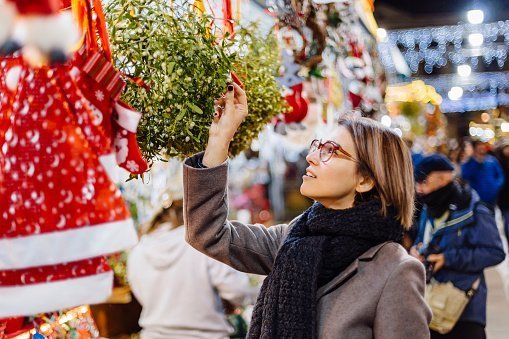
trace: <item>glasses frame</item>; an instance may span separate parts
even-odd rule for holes
[[[314,139],[311,143],[309,147],[308,154],[310,154],[318,150],[320,151],[319,156],[320,160],[324,163],[328,162],[332,157],[333,154],[338,152],[338,151],[349,159],[355,162],[359,163],[360,162],[356,159],[348,152],[341,146],[335,142],[330,140],[326,140],[326,141],[322,143],[321,139]],[[328,144],[332,145],[334,152],[327,154],[322,155],[322,150],[324,145],[325,145]],[[315,145],[316,142],[318,142],[318,145]],[[323,157],[327,157],[326,159]]]

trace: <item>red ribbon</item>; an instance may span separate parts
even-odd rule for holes
[[[222,6],[224,21],[225,28],[225,32],[226,32],[230,33],[230,37],[234,32],[234,24],[232,12],[232,5],[231,0],[223,0],[223,6]]]

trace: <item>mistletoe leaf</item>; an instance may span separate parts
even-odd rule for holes
[[[189,108],[193,111],[198,114],[203,114],[203,110],[191,102],[188,102],[186,103]]]

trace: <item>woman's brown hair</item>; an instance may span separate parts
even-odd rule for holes
[[[148,229],[143,234],[148,234],[156,230],[159,225],[166,223],[170,223],[172,228],[177,228],[184,224],[183,213],[183,200],[174,200],[170,206],[163,207],[163,209],[154,217],[149,225]]]
[[[414,210],[414,181],[413,170],[410,152],[404,141],[393,131],[374,120],[366,118],[344,117],[339,120],[339,125],[347,129],[353,139],[359,165],[359,174],[370,177],[374,181],[375,194],[381,199],[382,215],[386,216],[390,205],[396,212],[397,220],[407,229],[411,228]]]

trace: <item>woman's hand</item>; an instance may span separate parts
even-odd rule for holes
[[[216,100],[216,110],[214,114],[214,118],[209,131],[209,137],[203,160],[203,164],[207,167],[214,167],[223,163],[227,158],[229,145],[239,127],[246,117],[248,113],[247,98],[244,91],[238,84],[233,83],[228,86],[228,90],[223,98]]]

